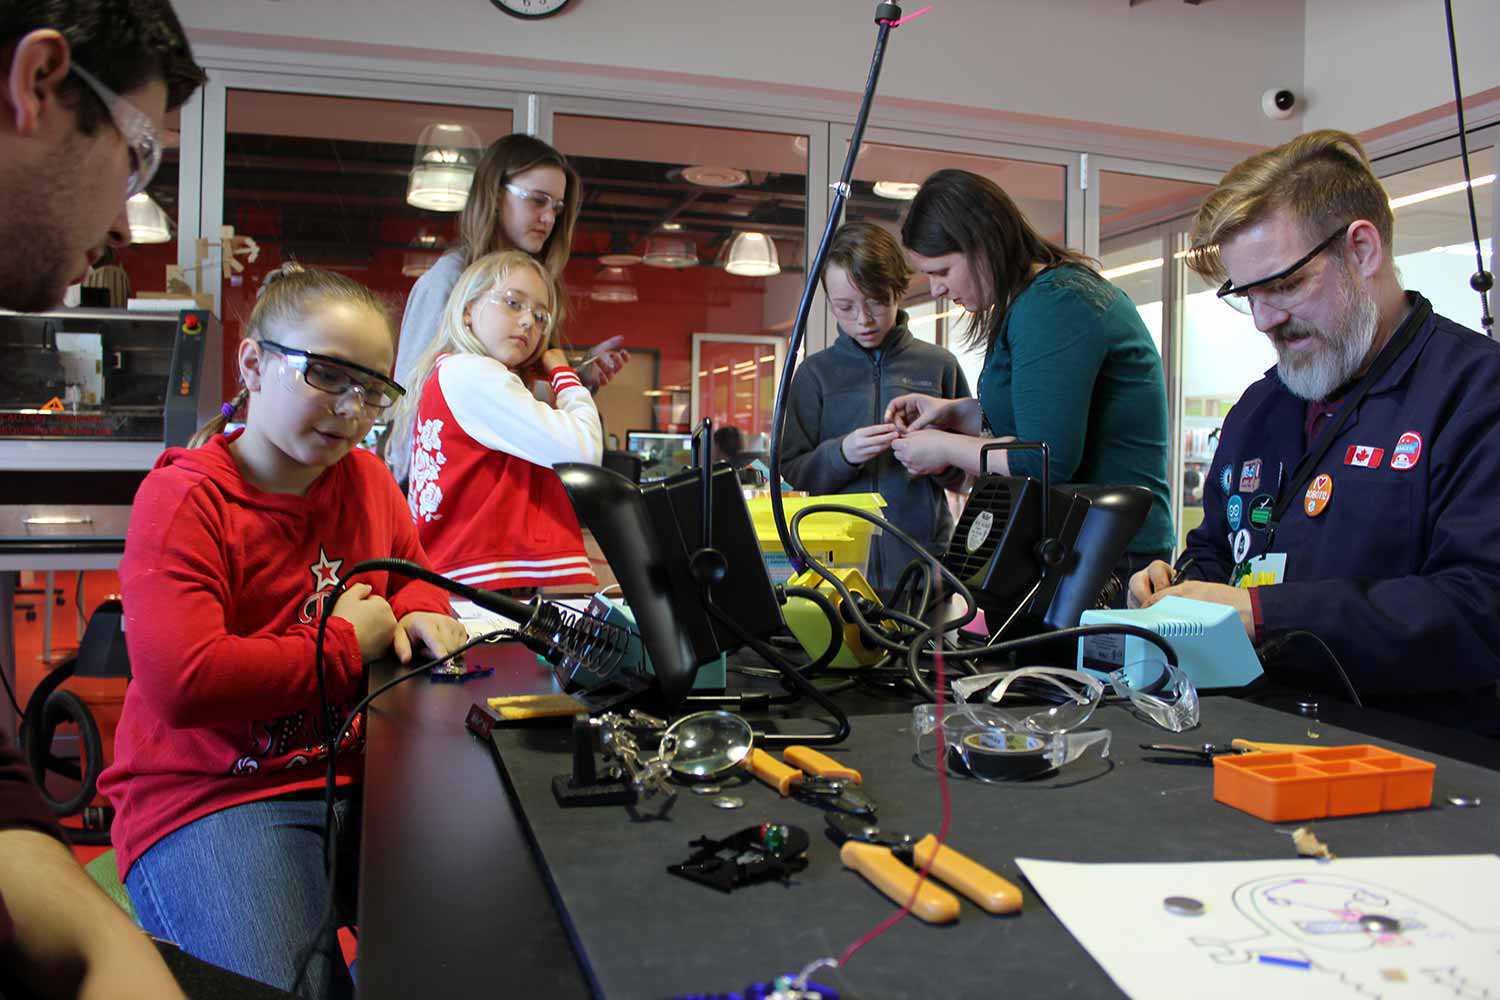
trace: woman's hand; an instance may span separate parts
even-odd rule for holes
[[[963,436],[940,430],[928,428],[908,432],[898,437],[891,446],[898,460],[913,477],[941,474],[953,465],[952,446],[963,441]]]
[[[885,416],[903,435],[927,428],[931,428],[975,436],[982,432],[982,414],[977,400],[969,398],[951,400],[916,393],[899,396],[889,404]]]
[[[468,641],[468,633],[462,623],[450,616],[429,612],[412,612],[401,618],[393,646],[398,659],[403,664],[410,662],[414,648],[421,646],[434,658],[444,657]]]
[[[899,432],[906,433],[917,420],[924,420],[930,422],[932,415],[943,407],[946,400],[920,393],[913,393],[900,396],[889,403],[884,415],[885,421],[895,426]]]
[[[887,450],[897,438],[898,432],[894,425],[886,423],[859,428],[846,435],[841,444],[841,450],[846,461],[853,466],[861,465]]]

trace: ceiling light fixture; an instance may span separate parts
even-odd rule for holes
[[[627,272],[620,267],[604,267],[595,275],[594,284],[590,292],[590,298],[595,301],[607,303],[628,303],[638,301],[638,293]]]
[[[914,199],[920,188],[920,184],[912,182],[904,182],[888,180],[882,180],[874,182],[873,191],[877,196],[894,200],[904,200],[908,201]]]
[[[406,201],[415,208],[439,212],[458,212],[466,205],[480,153],[480,144],[477,134],[467,126],[447,123],[434,123],[423,128],[414,156],[414,164],[410,173]]]
[[[1459,182],[1391,199],[1390,204],[1393,210],[1420,203],[1451,194],[1463,192],[1468,186],[1465,182]],[[1495,173],[1474,178],[1472,182],[1474,189],[1494,183],[1496,179]]]
[[[749,179],[747,172],[741,169],[728,166],[696,165],[682,168],[681,174],[684,179],[693,184],[706,187],[727,188],[743,186]]]
[[[127,218],[130,228],[131,244],[158,244],[170,242],[172,238],[170,221],[164,211],[146,192],[142,191],[127,200]]]
[[[728,257],[723,269],[733,275],[763,277],[779,274],[781,270],[774,240],[761,232],[741,232],[734,237],[730,244]]]
[[[698,262],[696,249],[692,241],[681,236],[657,235],[648,239],[641,261],[648,266],[672,269],[680,269],[695,266]]]

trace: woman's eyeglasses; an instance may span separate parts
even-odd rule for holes
[[[508,192],[527,202],[538,211],[544,211],[550,208],[556,216],[562,216],[566,203],[561,199],[555,199],[545,192],[531,190],[510,182],[505,182],[504,186]]]
[[[149,117],[134,105],[109,88],[91,73],[76,64],[72,64],[70,68],[96,95],[106,108],[116,128],[125,140],[130,150],[132,172],[127,184],[127,199],[145,190],[156,173],[162,154],[161,142]]]
[[[405,394],[404,388],[388,377],[361,365],[324,355],[286,346],[262,339],[259,344],[280,354],[289,367],[299,372],[304,382],[313,389],[339,397],[351,392],[358,393],[363,406],[368,410],[378,412],[388,409]]]

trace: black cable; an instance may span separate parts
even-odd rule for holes
[[[736,621],[719,608],[706,593],[704,602],[711,615],[734,632],[740,640],[782,671],[783,677],[799,691],[833,716],[836,724],[834,733],[795,735],[771,734],[756,734],[757,742],[763,745],[803,744],[808,745],[835,745],[846,740],[851,730],[847,714],[773,647],[752,636]],[[833,630],[830,646],[835,642],[842,643],[842,628],[835,614],[830,620],[830,626]],[[825,603],[829,611],[832,605]]]
[[[779,539],[795,571],[800,572],[807,568],[811,557],[789,530],[781,490],[781,451],[787,404],[798,351],[804,338],[813,300],[847,196],[851,190],[851,180],[882,65],[887,41],[894,22],[888,15],[900,16],[899,5],[887,3],[877,8],[878,33],[868,75],[854,123],[848,149],[838,183],[832,187],[834,193],[818,248],[807,269],[806,281],[788,340],[788,347],[773,407],[769,461],[771,508]]]
[[[1464,113],[1451,0],[1444,0],[1448,43],[1455,99],[1455,106],[1468,210],[1476,257],[1477,270],[1470,280],[1471,287],[1481,296],[1481,324],[1486,334],[1493,328],[1493,318],[1489,310],[1488,293],[1493,286],[1493,276],[1485,269],[1481,242],[1479,235],[1470,166]]]
[[[978,606],[967,586],[923,546],[908,534],[886,520],[866,511],[842,505],[829,503],[810,505],[799,510],[790,521],[789,533],[800,546],[799,525],[805,517],[822,512],[832,512],[861,518],[891,533],[927,561],[929,566],[935,566],[940,574],[964,600],[967,610],[958,617],[936,626],[941,631],[961,628],[974,619],[978,612]],[[867,643],[894,653],[907,653],[908,644],[893,641],[870,624],[845,585],[833,572],[809,556],[806,564],[837,592],[850,619],[860,630]]]
[[[1338,658],[1322,638],[1313,632],[1302,629],[1290,631],[1263,645],[1260,652],[1265,659],[1272,659],[1294,639],[1303,638],[1312,640],[1321,650],[1340,678],[1354,705],[1358,707],[1365,707],[1349,677]]]
[[[823,653],[799,671],[804,678],[810,679],[824,672],[836,657],[843,646],[843,629],[836,607],[819,591],[813,588],[791,586],[781,589],[786,598],[799,597],[807,600],[818,606],[828,620],[832,631],[829,644]]]
[[[358,702],[335,733],[328,746],[324,801],[325,810],[324,829],[325,869],[329,885],[323,913],[312,940],[304,949],[299,959],[298,972],[289,992],[296,993],[306,978],[313,960],[320,955],[331,957],[336,954],[334,933],[336,928],[338,861],[337,841],[332,835],[336,788],[338,747],[349,728],[376,697],[398,684],[426,674],[476,646],[506,635],[511,630],[499,630],[472,639],[450,653],[421,664],[381,685]]]
[[[0,681],[3,685],[17,718],[18,729],[25,721],[25,713],[23,709],[19,704],[14,690],[4,670],[0,670]]]

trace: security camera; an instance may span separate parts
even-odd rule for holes
[[[1273,88],[1265,91],[1261,98],[1261,107],[1264,114],[1270,119],[1283,120],[1292,117],[1297,104],[1297,97],[1291,90],[1283,88]]]

